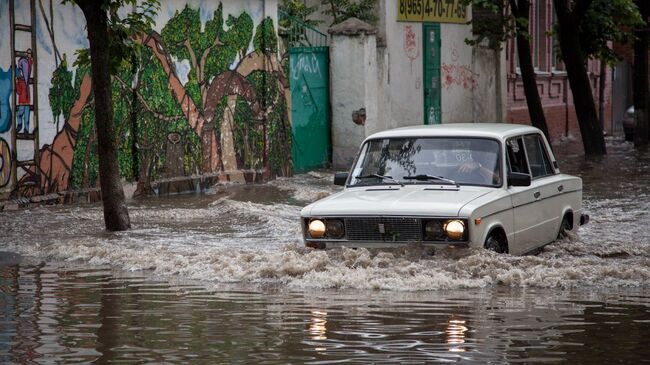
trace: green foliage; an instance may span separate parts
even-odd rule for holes
[[[521,33],[524,37],[529,37],[528,31],[528,19],[525,17],[515,17],[510,9],[508,0],[461,0],[465,6],[472,6],[473,12],[473,17],[468,23],[472,25],[473,38],[464,40],[469,45],[475,46],[487,42],[487,46],[492,49],[501,50],[504,42],[511,38],[517,37]]]
[[[81,188],[91,187],[96,186],[98,174],[97,142],[94,136],[94,122],[95,116],[93,108],[86,108],[82,114],[82,121],[78,131],[71,170],[71,187],[76,189]],[[88,182],[88,186],[84,186],[84,177],[87,173]],[[88,156],[86,158],[86,152],[89,152]],[[85,164],[86,160],[88,164]]]
[[[611,64],[619,59],[613,50],[607,46],[608,42],[627,43],[634,39],[632,31],[644,24],[633,0],[594,0],[590,5],[584,17],[580,22],[580,39],[583,51],[586,56],[605,60]],[[528,28],[528,20],[524,17],[515,17],[510,8],[510,0],[463,0],[464,4],[473,6],[474,18],[469,22],[473,29],[474,37],[465,41],[472,46],[487,41],[490,48],[501,49],[503,42],[520,34],[529,37]],[[553,32],[557,33],[558,29],[556,25]],[[531,7],[535,2],[530,0]]]
[[[160,8],[160,4],[159,0],[94,0],[100,2],[100,6],[107,12],[109,43],[106,47],[109,55],[110,53],[110,70],[111,74],[116,74],[121,66],[125,65],[142,50],[143,46],[135,40],[135,36],[140,34],[147,33],[152,27],[156,15]],[[90,65],[90,55],[88,49],[81,49],[76,51],[77,59],[74,66],[84,65],[86,66]],[[62,4],[73,3],[78,5],[93,0],[62,0]],[[134,10],[129,12],[123,17],[119,15],[120,10],[126,7],[132,8]]]
[[[239,96],[237,100],[234,118],[234,126],[235,132],[234,137],[237,159],[245,169],[259,169],[263,168],[263,153],[261,153],[264,149],[264,132],[262,122],[253,120],[253,114],[247,102]]]
[[[292,157],[292,130],[287,113],[287,106],[285,98],[280,98],[278,102],[268,116],[267,121],[267,129],[269,145],[268,147],[268,155],[271,172],[276,175],[286,175],[290,174],[292,166],[291,155]]]
[[[132,140],[131,111],[132,113],[131,100],[131,93],[125,93],[120,83],[112,82],[112,93],[114,120],[116,135],[116,139],[118,146],[118,163],[122,177],[128,180],[134,180],[133,171],[132,167],[134,162],[134,157],[131,150]],[[128,83],[131,84],[133,75],[129,69],[123,68],[120,72],[119,76]]]
[[[375,24],[378,19],[376,12],[376,6],[377,0],[321,0],[322,4],[327,6],[327,8],[324,12],[334,18],[332,25],[340,23],[350,18],[357,18],[370,24]]]
[[[70,109],[76,99],[75,91],[73,83],[73,74],[68,68],[66,54],[64,54],[62,62],[53,73],[51,79],[52,87],[50,88],[48,97],[54,118],[54,122],[58,125],[62,113],[65,121],[69,119]]]
[[[239,52],[240,59],[246,55],[251,40],[253,36],[253,30],[254,26],[253,21],[247,13],[243,13],[238,17],[234,17],[230,14],[226,23],[230,30],[224,34],[223,42],[225,46],[233,49]]]
[[[290,17],[301,20],[306,25],[310,27],[316,27],[324,21],[309,19],[309,17],[315,13],[320,7],[316,5],[312,6],[308,6],[301,0],[282,0],[279,5],[278,8]],[[287,19],[279,20],[280,27],[287,29],[294,25]]]
[[[267,53],[277,53],[278,49],[278,41],[274,26],[273,21],[270,17],[267,17],[259,24],[256,30],[255,36],[253,41],[255,50],[258,52]]]
[[[594,0],[588,9],[584,19],[580,24],[579,31],[581,46],[585,56],[603,60],[607,62],[611,65],[615,64],[619,57],[613,50],[607,46],[608,42],[614,42],[620,44],[630,43],[634,40],[634,36],[633,32],[635,28],[644,27],[645,23],[640,15],[638,7],[634,4],[633,0]]]

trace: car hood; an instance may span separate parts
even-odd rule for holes
[[[395,215],[418,216],[418,215],[456,217],[463,206],[470,202],[495,190],[494,188],[463,186],[457,188],[449,186],[433,187],[429,185],[408,185],[404,187],[394,186],[376,187],[350,188],[311,204],[304,208],[301,213],[302,216],[342,216],[365,215]]]

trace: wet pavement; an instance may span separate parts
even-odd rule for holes
[[[339,250],[315,251],[302,247],[298,217],[301,206],[337,190],[331,183],[332,173],[318,172],[272,182],[268,185],[229,187],[198,196],[181,196],[132,202],[129,207],[134,229],[123,233],[104,233],[100,205],[55,206],[0,213],[0,363],[124,362],[129,363],[297,363],[560,362],[636,362],[649,358],[650,318],[650,198],[650,153],[633,151],[631,144],[609,139],[608,156],[590,161],[562,146],[554,147],[563,172],[583,176],[585,207],[592,220],[576,237],[549,245],[539,255],[518,257],[488,253],[483,250],[432,251],[417,246],[388,250]]]

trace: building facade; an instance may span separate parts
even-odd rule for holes
[[[552,34],[554,21],[553,0],[537,0],[531,2],[529,27],[532,57],[536,73],[537,85],[544,110],[550,136],[552,140],[568,137],[580,140],[580,132],[577,120],[569,82],[558,52],[559,47],[556,37]],[[519,123],[530,124],[526,100],[521,75],[519,71],[515,40],[511,38],[506,45],[507,87],[507,115],[506,120],[511,123]],[[604,95],[604,121],[603,128],[606,133],[612,134],[615,130],[612,121],[612,70],[608,67],[601,71],[600,60],[588,60],[587,67],[592,86],[592,90],[597,109],[600,93]],[[600,87],[600,77],[605,77],[604,89]]]

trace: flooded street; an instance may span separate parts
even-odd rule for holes
[[[329,173],[319,172],[275,181],[267,185],[222,188],[199,196],[180,196],[131,202],[129,206],[133,229],[122,233],[104,233],[100,205],[38,207],[27,210],[0,212],[0,363],[126,362],[302,364],[350,363],[511,362],[636,362],[650,358],[650,214],[650,153],[636,153],[630,144],[610,139],[607,157],[592,162],[563,148],[555,147],[561,171],[583,177],[585,209],[592,221],[580,229],[579,236],[551,244],[538,255],[517,257],[478,250],[431,250],[416,246],[389,250],[343,249],[316,251],[302,247],[298,217],[301,206],[336,191]]]

